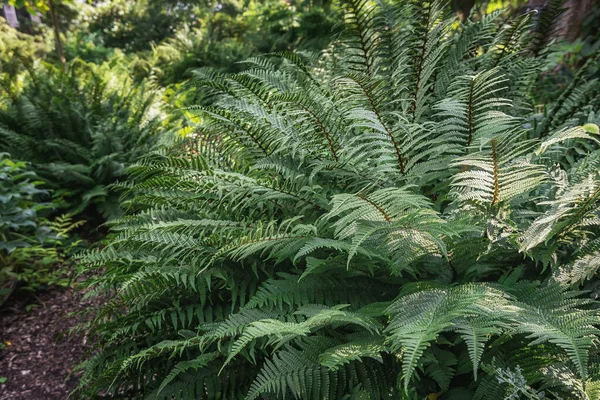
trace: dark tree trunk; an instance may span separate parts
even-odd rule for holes
[[[583,21],[591,9],[593,5],[594,0],[567,0],[564,5],[566,9],[556,23],[555,35],[559,38],[563,38],[573,42],[581,33],[581,26]],[[529,9],[538,9],[543,7],[548,0],[529,0],[528,5]]]
[[[475,0],[452,0],[453,8],[454,8],[462,22],[464,22],[469,18],[471,11],[475,4]]]
[[[66,69],[66,60],[64,56],[62,41],[60,35],[59,23],[58,18],[55,7],[54,0],[49,0],[49,10],[51,17],[54,32],[56,47],[57,54],[60,61],[64,69]]]
[[[591,9],[593,4],[593,0],[569,0],[564,4],[568,9],[563,13],[557,24],[558,33],[559,37],[572,41],[579,37],[581,33],[582,23],[585,18]]]

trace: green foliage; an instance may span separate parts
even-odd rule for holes
[[[199,70],[194,83],[210,100],[188,109],[200,121],[194,132],[174,147],[151,153],[127,169],[131,180],[120,185],[128,215],[110,224],[114,235],[104,250],[88,252],[84,260],[92,271],[102,269],[105,273],[87,281],[92,293],[112,293],[112,299],[101,307],[90,328],[98,338],[95,354],[86,362],[78,397],[91,397],[102,391],[112,398],[187,399],[423,399],[496,399],[525,397],[597,399],[600,376],[598,368],[598,293],[600,186],[600,142],[597,137],[599,84],[585,67],[543,115],[532,113],[531,90],[549,54],[542,45],[531,48],[531,14],[504,21],[499,11],[456,27],[456,14],[443,2],[346,0],[342,5],[345,17],[330,51],[315,59],[299,53],[278,53],[249,59],[243,72],[222,75]]]
[[[122,58],[118,50],[104,46],[101,39],[101,35],[97,32],[89,32],[83,29],[74,29],[68,33],[64,44],[65,56],[69,61],[77,58],[87,62],[98,64],[108,61]]]
[[[152,49],[152,53],[150,59],[140,59],[136,66],[142,70],[143,75],[148,76],[154,75],[162,84],[170,84],[180,82],[191,76],[193,70],[201,67],[224,68],[229,70],[242,69],[238,62],[247,58],[257,51],[253,47],[233,38],[216,39],[207,29],[194,29],[184,26],[171,37]]]
[[[320,50],[327,46],[335,17],[329,9],[277,0],[263,2],[252,1],[240,7],[228,7],[224,3],[221,8],[216,7],[211,11],[199,10],[199,24],[182,24],[172,36],[153,47],[151,55],[140,60],[140,66],[146,69],[148,75],[154,74],[162,84],[170,84],[179,82],[191,77],[194,69],[202,67],[209,67],[228,72],[241,72],[244,68],[242,61],[255,54],[296,49],[313,50]]]
[[[149,150],[157,138],[155,134],[160,124],[160,111],[157,106],[157,92],[146,83],[134,84],[117,60],[97,66],[79,61],[74,61],[66,72],[47,64],[38,64],[29,67],[21,90],[6,96],[0,110],[0,146],[11,153],[13,157],[30,162],[38,174],[55,190],[54,194],[65,200],[73,213],[89,211],[93,214],[112,218],[120,214],[116,195],[110,193],[107,187],[118,179],[126,165]]]
[[[49,193],[36,187],[42,183],[34,172],[27,169],[25,163],[12,161],[5,152],[0,157],[0,285],[2,303],[18,283],[29,289],[35,289],[42,285],[65,284],[63,268],[56,268],[56,264],[62,261],[61,255],[67,251],[68,247],[73,248],[78,243],[65,243],[70,231],[80,225],[81,222],[74,223],[69,216],[60,217],[53,221],[48,221],[40,216],[39,211],[51,208],[51,204],[39,202],[39,197]],[[64,249],[59,253],[58,248],[64,245]]]
[[[39,226],[37,212],[50,206],[34,201],[34,196],[48,193],[35,187],[41,183],[34,172],[25,170],[26,164],[21,162],[16,163],[11,160],[6,153],[2,153],[0,157],[2,172],[0,176],[2,180],[2,195],[0,199],[2,203],[2,225],[1,225],[3,237],[1,249],[9,254],[18,248],[29,247],[30,243],[21,239],[21,232],[28,231],[41,242],[48,237],[49,229]]]
[[[25,7],[29,13],[34,14],[38,12],[47,12],[49,9],[49,1],[39,0],[30,1],[28,0],[9,0],[8,3],[14,6],[19,7]]]
[[[23,70],[25,65],[32,65],[35,59],[44,57],[50,52],[52,48],[47,39],[36,35],[36,37],[21,33],[11,27],[2,19],[0,19],[0,85],[5,90],[10,90],[16,86],[19,79],[19,75]]]
[[[96,7],[90,8],[86,13],[85,18],[89,32],[95,32],[101,36],[101,43],[107,47],[114,47],[132,51],[148,50],[153,42],[157,43],[172,35],[175,28],[182,21],[186,14],[184,10],[172,11],[168,9],[167,2],[142,0],[134,2],[122,0],[113,0],[99,3]]]
[[[319,49],[328,44],[328,39],[334,20],[329,16],[330,10],[329,4],[313,4],[317,2],[272,0],[266,1],[226,1],[215,4],[202,2],[139,1],[134,3],[121,0],[112,0],[100,4],[87,10],[83,19],[90,32],[98,32],[105,46],[119,48],[132,52],[147,50],[173,36],[176,31],[200,29],[202,33],[200,38],[188,37],[188,40],[211,42],[232,41],[248,46],[256,52],[262,52],[288,49],[303,42],[307,46]],[[218,66],[228,68],[228,64],[224,63]]]

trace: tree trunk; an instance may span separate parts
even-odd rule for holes
[[[558,36],[566,39],[573,42],[581,33],[582,22],[585,18],[591,9],[593,4],[593,0],[568,0],[565,4],[565,8],[569,8],[561,15],[557,24]]]
[[[556,22],[555,31],[554,35],[559,38],[563,38],[573,42],[580,34],[582,22],[591,9],[594,0],[567,0],[564,5],[565,10]],[[528,0],[528,9],[540,9],[546,4],[547,0]]]
[[[64,56],[62,41],[60,35],[59,23],[54,3],[54,0],[49,0],[49,9],[51,16],[54,32],[56,47],[57,54],[60,61],[63,67],[63,70],[66,70],[66,60]]]
[[[475,4],[475,0],[453,0],[453,6],[459,17],[463,23],[469,18],[471,11]]]

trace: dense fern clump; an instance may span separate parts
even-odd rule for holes
[[[25,64],[27,73],[16,76],[2,86],[4,95],[0,104],[0,149],[10,152],[15,159],[30,162],[38,174],[49,183],[57,195],[62,197],[69,203],[71,212],[87,211],[91,215],[98,214],[108,218],[119,216],[118,198],[109,192],[106,186],[119,179],[125,167],[150,150],[156,139],[156,133],[160,123],[156,92],[145,84],[134,84],[125,70],[120,69],[118,61],[97,66],[76,59],[65,72],[48,64],[41,65]]]
[[[210,89],[213,105],[193,108],[202,120],[195,134],[175,148],[153,153],[129,169],[130,181],[122,186],[128,216],[111,224],[115,237],[105,249],[86,255],[87,265],[104,269],[104,274],[88,282],[93,293],[113,292],[91,326],[98,336],[97,351],[85,364],[80,396],[93,395],[102,390],[116,398],[183,399],[429,399],[599,398],[597,272],[600,262],[600,143],[598,136],[599,83],[588,75],[595,61],[588,61],[568,88],[541,114],[533,114],[528,93],[544,61],[543,33],[552,22],[527,14],[506,22],[498,12],[460,25],[444,2],[347,0],[343,3],[345,22],[330,51],[316,61],[294,53],[249,59],[246,72],[230,75],[198,74],[197,86]],[[533,29],[541,40],[529,40]]]

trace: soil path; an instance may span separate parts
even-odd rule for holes
[[[79,319],[66,317],[68,313],[80,311],[92,306],[91,302],[82,300],[82,295],[69,288],[53,288],[38,294],[39,300],[14,293],[0,309],[0,342],[6,346],[0,352],[0,382],[5,376],[6,382],[0,385],[0,400],[45,400],[66,399],[69,392],[77,386],[77,376],[72,375],[74,366],[78,364],[81,358],[90,347],[87,337],[83,335],[66,335],[69,329],[77,325]],[[33,303],[38,305],[26,312],[26,306]]]

